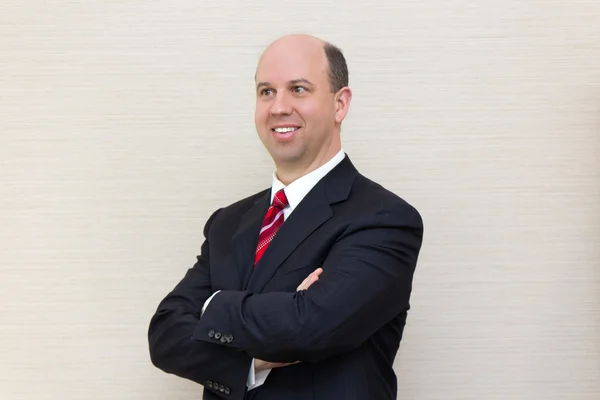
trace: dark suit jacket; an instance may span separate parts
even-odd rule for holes
[[[395,399],[397,394],[396,376],[392,368],[406,321],[413,276],[422,241],[423,227],[420,214],[405,201],[360,174],[347,157],[315,185],[285,222],[254,269],[253,258],[261,224],[270,202],[270,189],[213,212],[204,229],[205,239],[196,263],[159,305],[149,327],[150,354],[153,364],[161,369],[204,385],[204,399],[307,400],[376,400]],[[246,382],[252,357],[262,360],[284,362],[302,361],[295,365],[273,369],[263,386],[246,392]],[[306,291],[296,292],[297,286],[320,265],[324,270],[319,280]],[[203,315],[200,310],[207,298],[217,290],[222,290],[211,301]]]

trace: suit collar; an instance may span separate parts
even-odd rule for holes
[[[270,198],[270,203],[272,203],[274,195],[281,189],[284,189],[287,198],[289,202],[289,212],[291,213],[316,184],[342,161],[346,157],[342,148],[339,152],[323,165],[307,174],[298,178],[286,186],[279,180],[275,170],[273,173],[273,180]]]

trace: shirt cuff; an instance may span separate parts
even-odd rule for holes
[[[221,291],[219,290],[218,290],[208,298],[205,302],[203,306],[201,311],[201,315],[202,315],[210,302],[215,295]]]
[[[255,372],[255,360],[253,357],[251,364],[249,374],[248,373],[247,386],[248,390],[254,389],[264,384],[265,381],[271,370],[272,369],[267,369],[259,372]]]

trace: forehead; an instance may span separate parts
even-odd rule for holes
[[[321,84],[327,81],[327,74],[328,70],[326,57],[322,47],[302,45],[278,45],[266,50],[259,61],[256,73],[256,82],[266,81],[276,84],[281,84],[293,80],[304,78],[316,84]]]

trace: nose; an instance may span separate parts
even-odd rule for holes
[[[275,116],[280,115],[290,115],[292,112],[292,108],[291,103],[285,93],[278,92],[273,100],[273,102],[270,111],[271,115]]]

